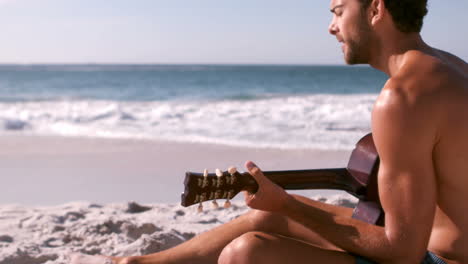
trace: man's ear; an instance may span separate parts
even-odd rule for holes
[[[385,4],[384,0],[373,0],[368,10],[368,13],[370,17],[370,24],[374,26],[380,22],[381,22],[385,15]]]

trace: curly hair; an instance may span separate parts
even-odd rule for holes
[[[423,24],[423,20],[428,11],[427,6],[427,0],[384,0],[385,5],[391,15],[396,26],[398,30],[402,32],[409,33],[415,32],[419,33],[421,31]],[[361,6],[364,10],[368,8],[372,1],[373,0],[360,0]]]

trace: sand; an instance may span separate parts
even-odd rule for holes
[[[0,176],[2,180],[0,195],[0,204],[57,205],[73,201],[89,201],[101,203],[108,203],[134,201],[146,203],[163,202],[178,203],[183,189],[183,182],[186,171],[202,172],[207,167],[212,173],[217,168],[226,169],[230,166],[236,166],[242,171],[245,160],[251,160],[264,170],[279,170],[342,167],[346,165],[351,151],[293,150],[243,148],[208,144],[118,139],[93,139],[54,137],[2,136],[0,140]],[[306,195],[327,194],[323,192],[301,192]]]
[[[229,221],[249,210],[242,202],[234,202],[230,209],[208,209],[199,214],[195,207],[185,208],[175,204],[156,204],[140,205],[133,203],[110,204],[104,205],[81,202],[75,202],[58,206],[38,207],[11,205],[0,206],[0,264],[68,264],[72,255],[77,253],[91,255],[123,256],[148,254],[158,252],[175,246],[191,238],[200,233]],[[351,206],[355,200],[339,196],[328,198],[329,203]]]
[[[187,240],[200,233],[233,219],[248,210],[241,199],[235,199],[231,209],[211,209],[199,214],[195,207],[185,208],[179,205],[180,194],[183,189],[183,181],[186,171],[200,172],[207,167],[211,172],[216,168],[226,168],[233,165],[241,169],[245,160],[254,160],[263,170],[275,170],[342,167],[346,165],[350,151],[291,150],[244,148],[207,144],[136,140],[14,136],[1,136],[0,141],[0,176],[2,180],[0,195],[0,264],[67,264],[72,253],[121,256],[149,254],[172,247]],[[338,191],[297,192],[309,196],[326,196],[322,200],[337,204],[350,205],[356,201]]]

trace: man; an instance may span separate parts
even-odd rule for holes
[[[433,48],[424,43],[419,34],[426,11],[427,0],[331,0],[333,19],[328,29],[342,45],[345,60],[349,64],[366,63],[388,74],[389,78],[375,104],[372,115],[372,130],[376,147],[380,156],[380,168],[378,173],[379,195],[385,214],[385,227],[371,225],[351,218],[351,209],[325,204],[300,196],[290,195],[264,177],[260,169],[250,161],[245,165],[260,185],[258,193],[246,195],[246,204],[255,210],[169,250],[145,256],[113,259],[115,263],[243,263],[445,263],[454,264],[468,263],[468,198],[468,98],[468,65],[460,59],[448,53]]]

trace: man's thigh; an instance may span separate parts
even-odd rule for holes
[[[264,231],[268,233],[273,233],[288,237],[294,238],[305,242],[313,245],[320,248],[325,249],[337,251],[344,251],[327,240],[321,236],[316,232],[289,218],[279,215],[277,217],[282,219],[280,220],[274,219],[276,215],[268,212],[257,211],[251,213],[255,214],[259,214],[258,221],[265,223],[266,222],[271,222],[272,224],[267,224],[268,228],[259,230],[260,231]],[[350,218],[353,210],[349,208],[342,208],[343,214],[349,215]],[[307,203],[310,199],[302,197],[304,203]],[[335,206],[338,208],[340,206]],[[267,214],[265,215],[261,216],[263,214]]]
[[[336,264],[354,264],[356,261],[354,257],[344,252],[324,249],[317,247],[299,240],[279,235],[260,232],[250,232],[232,241],[228,247],[237,252],[230,252],[229,256],[224,257],[241,256],[242,259],[237,259],[233,263],[257,263],[282,264],[286,263],[303,264],[321,263]],[[223,258],[221,255],[220,260]]]

